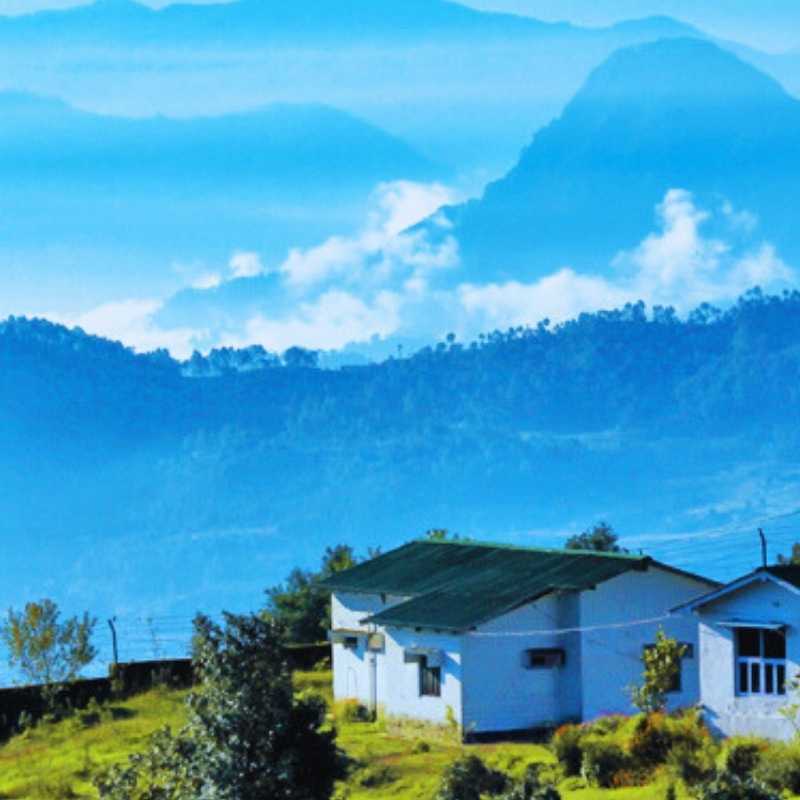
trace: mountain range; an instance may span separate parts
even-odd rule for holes
[[[276,272],[210,290],[185,290],[166,303],[158,318],[164,326],[198,327],[201,320],[216,320],[229,331],[244,327],[253,318],[283,321],[299,301],[312,304],[331,290],[355,291],[362,300],[382,288],[413,307],[392,332],[398,337],[440,337],[452,330],[471,337],[488,324],[463,306],[472,296],[491,308],[512,294],[530,293],[528,308],[520,298],[512,303],[517,320],[533,323],[550,314],[555,304],[545,286],[554,274],[573,283],[561,292],[581,291],[582,280],[602,302],[619,303],[621,297],[675,305],[683,309],[704,299],[730,299],[754,285],[791,284],[790,267],[800,263],[800,244],[794,234],[794,211],[800,167],[800,103],[774,80],[723,48],[696,38],[671,38],[620,49],[595,69],[558,118],[537,132],[512,169],[472,200],[443,208],[407,232],[401,243],[415,247],[405,263],[384,271],[379,265],[391,260],[391,245],[370,254],[365,267],[355,246],[345,269],[332,269],[303,293]],[[444,267],[422,270],[432,301],[425,307],[409,295],[406,282],[421,274],[412,255],[428,256],[450,250],[456,253]],[[330,240],[305,253],[309,264],[318,266],[344,248],[341,240]],[[365,342],[374,331],[360,331],[363,355],[376,349]],[[738,283],[733,290],[722,284],[726,280]],[[571,297],[560,303],[574,309]]]
[[[7,266],[4,311],[29,308],[31,295],[39,297],[37,310],[57,311],[67,303],[99,303],[110,297],[168,294],[205,272],[225,266],[235,251],[264,253],[279,261],[291,246],[306,245],[355,225],[363,217],[366,198],[379,182],[402,178],[428,181],[448,174],[400,140],[345,112],[319,105],[279,104],[224,117],[130,119],[88,113],[55,100],[22,93],[0,92],[0,171],[5,189],[0,195],[0,252]]]
[[[797,176],[800,172],[800,101],[789,95],[777,82],[716,45],[693,38],[678,38],[622,49],[597,68],[558,118],[538,132],[510,173],[487,187],[481,198],[446,212],[460,245],[468,280],[529,280],[539,278],[563,264],[602,272],[619,250],[635,246],[653,226],[653,210],[670,189],[677,187],[691,191],[703,206],[726,203],[757,216],[762,234],[791,262],[800,263],[800,245],[795,234],[794,208],[798,197]]]
[[[0,19],[0,68],[14,77],[14,88],[63,98],[79,107],[123,116],[159,114],[191,116],[226,113],[277,102],[323,103],[352,112],[399,136],[430,157],[472,175],[491,176],[508,167],[533,131],[557,114],[593,68],[619,47],[674,36],[706,36],[701,30],[666,17],[653,17],[600,28],[583,28],[562,23],[545,23],[520,16],[480,12],[445,0],[346,0],[339,2],[270,3],[253,0],[207,5],[170,5],[158,12],[128,0],[102,0],[86,7]],[[776,60],[783,81],[800,72],[785,59]],[[772,69],[769,55],[747,51],[764,69]]]
[[[800,294],[771,297],[752,292],[725,312],[705,305],[683,321],[665,308],[648,313],[641,304],[579,318],[563,325],[491,332],[472,343],[442,342],[407,358],[336,370],[317,369],[307,358],[230,352],[181,364],[163,352],[137,356],[120,345],[42,321],[10,319],[0,329],[0,605],[51,594],[66,607],[103,614],[152,611],[189,616],[197,609],[246,608],[259,604],[263,588],[283,578],[294,565],[315,565],[325,547],[343,540],[357,548],[392,546],[438,526],[478,538],[558,545],[565,536],[604,518],[616,526],[627,547],[640,548],[682,567],[724,578],[746,571],[759,558],[755,527],[766,528],[774,556],[798,535],[790,520],[772,519],[796,511],[800,471],[797,455]]]

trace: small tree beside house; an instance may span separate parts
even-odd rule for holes
[[[655,644],[645,648],[642,654],[643,671],[642,684],[631,689],[632,702],[643,712],[648,714],[663,711],[667,704],[667,694],[673,690],[680,674],[681,660],[687,651],[687,647],[666,635],[660,628],[656,634]]]

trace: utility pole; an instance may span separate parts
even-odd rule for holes
[[[116,666],[119,663],[118,654],[117,633],[115,627],[116,617],[113,617],[107,620],[112,636],[112,640],[114,663]]]

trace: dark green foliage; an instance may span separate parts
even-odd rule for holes
[[[764,754],[754,772],[754,777],[776,791],[787,790],[794,794],[800,794],[800,747],[795,743],[783,743],[778,742],[770,744],[769,751]]]
[[[543,780],[541,774],[542,764],[530,764],[527,768],[523,779],[512,786],[508,791],[501,795],[500,800],[561,800],[561,795],[553,785]]]
[[[557,729],[552,740],[553,751],[566,776],[568,777],[580,775],[583,756],[582,741],[586,733],[585,729],[578,725],[564,725]]]
[[[673,774],[680,779],[688,786],[696,786],[708,781],[715,773],[715,751],[708,738],[705,742],[680,741],[673,745],[668,754],[666,761]]]
[[[478,756],[470,755],[461,758],[452,763],[445,772],[436,796],[436,800],[481,800],[482,795],[497,795],[506,790],[508,786],[508,778],[502,773],[488,768]]]
[[[629,757],[618,743],[605,739],[587,739],[583,744],[583,752],[581,768],[581,773],[588,784],[605,788],[609,788],[615,785],[615,780],[619,773],[630,770],[633,765]]]
[[[327,548],[319,572],[312,572],[296,569],[291,572],[285,584],[272,587],[266,591],[268,600],[265,613],[278,624],[283,632],[287,642],[295,644],[305,644],[324,641],[330,624],[330,591],[318,587],[319,580],[355,565],[357,561],[352,548],[346,544]]]
[[[762,754],[763,747],[753,742],[743,742],[734,744],[727,753],[725,764],[726,771],[739,778],[745,779],[751,776],[760,763]]]
[[[564,546],[568,549],[587,550],[603,552],[628,552],[618,545],[618,537],[613,528],[607,523],[602,521],[578,535],[572,536],[566,542]]]
[[[196,617],[194,662],[201,685],[188,696],[189,722],[177,735],[166,729],[155,735],[145,753],[131,757],[129,765],[113,769],[96,783],[101,797],[110,800],[197,800],[200,796],[222,800],[261,800],[280,797],[286,800],[326,800],[331,796],[335,780],[344,776],[344,759],[335,744],[335,732],[322,730],[326,709],[324,699],[311,695],[295,700],[289,671],[284,660],[281,639],[275,625],[256,616],[227,615],[224,630],[203,616]]]
[[[700,787],[697,796],[699,800],[781,800],[781,795],[773,791],[758,781],[752,778],[741,778],[725,770],[712,781]]]

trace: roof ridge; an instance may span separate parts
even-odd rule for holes
[[[633,561],[652,560],[651,557],[643,554],[619,553],[582,549],[550,548],[475,540],[441,540],[422,538],[417,538],[406,544],[417,543],[435,545],[462,546],[482,547],[487,549],[510,550],[517,550],[523,552],[537,552],[571,556],[586,555]]]

